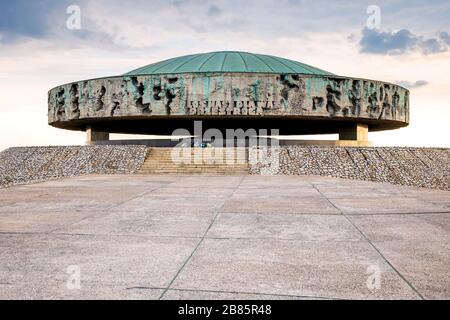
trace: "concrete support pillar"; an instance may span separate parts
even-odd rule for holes
[[[340,129],[339,134],[339,140],[349,140],[364,141],[368,141],[368,126],[367,124],[355,123],[357,124],[352,124],[344,127]]]
[[[89,125],[86,129],[86,144],[89,145],[95,145],[95,142],[98,141],[108,141],[109,139],[109,133],[105,132],[101,132],[97,131],[90,126]]]
[[[368,124],[356,123],[354,124],[350,124],[346,126],[341,128],[339,132],[339,141],[337,141],[337,145],[344,146],[368,146],[371,144],[368,140]]]

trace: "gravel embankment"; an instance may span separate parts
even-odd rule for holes
[[[251,148],[249,154],[251,174],[305,175],[313,175],[380,182],[384,182],[402,185],[450,190],[450,149],[432,148],[386,147],[357,148],[353,147],[295,146],[283,146],[272,150],[272,154],[267,153],[267,148]]]
[[[0,188],[21,184],[33,183],[62,178],[90,174],[129,174],[134,173],[141,168],[146,156],[147,151],[147,147],[143,146],[59,146],[55,147],[18,147],[10,148],[0,153]]]
[[[258,175],[262,174],[281,175],[313,175],[379,182],[384,182],[402,185],[446,190],[450,190],[450,149],[433,148],[379,147],[369,148],[310,146],[285,146],[277,148],[270,148],[272,153],[268,153],[266,148],[249,148],[250,174]],[[62,178],[90,174],[129,174],[136,173],[142,166],[145,160],[148,148],[144,146],[63,146],[61,147],[30,147],[10,148],[0,153],[0,188],[21,184],[33,183]]]

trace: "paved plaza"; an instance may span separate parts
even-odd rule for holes
[[[159,175],[94,175],[0,189],[0,299],[304,299],[450,299],[450,192],[313,176],[181,176]]]

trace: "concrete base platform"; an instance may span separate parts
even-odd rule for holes
[[[280,146],[327,146],[348,147],[369,147],[374,144],[370,141],[347,140],[280,140],[279,143]]]
[[[306,299],[450,299],[450,192],[397,186],[386,184],[307,176],[236,176],[94,175],[9,188],[0,190],[0,299]]]

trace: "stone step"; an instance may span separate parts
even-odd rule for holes
[[[141,173],[155,173],[162,172],[183,173],[232,173],[248,174],[249,170],[209,170],[199,169],[195,170],[191,169],[179,170],[157,169],[154,169],[156,170],[142,170],[138,172]]]
[[[234,175],[239,176],[246,175],[249,173],[247,172],[140,172],[137,174],[148,175],[199,175],[220,176],[232,176]]]
[[[201,156],[181,157],[173,157],[170,155],[165,156],[155,155],[151,155],[150,154],[149,159],[195,159],[216,159],[220,160],[229,159],[242,159],[246,160],[247,158],[248,157],[240,156],[204,156],[206,155]]]
[[[155,171],[159,170],[172,171],[187,171],[191,170],[196,171],[202,171],[202,170],[206,172],[211,171],[225,171],[229,172],[236,171],[247,171],[250,169],[248,168],[221,168],[223,169],[215,168],[207,168],[197,167],[177,168],[157,167],[155,168],[144,168],[140,170],[143,171]]]
[[[174,171],[179,171],[179,172],[183,171],[187,171],[191,170],[196,171],[202,171],[202,170],[206,172],[211,171],[225,171],[229,172],[236,171],[247,171],[250,169],[248,168],[225,168],[221,169],[215,168],[202,168],[196,167],[198,168],[193,167],[187,168],[171,168],[160,167],[156,168],[145,168],[140,170],[143,171],[155,171],[159,170]]]
[[[242,159],[236,159],[228,158],[223,159],[217,158],[200,158],[198,159],[196,158],[181,160],[182,159],[174,161],[170,158],[152,158],[154,157],[151,158],[146,160],[146,162],[149,161],[167,161],[176,163],[181,162],[186,162],[190,161],[191,162],[198,161],[202,161],[213,162],[211,161],[218,162],[223,162],[232,161],[234,162],[239,161],[247,163],[248,160]]]
[[[247,171],[250,169],[247,167],[239,167],[223,168],[203,167],[168,167],[161,166],[157,167],[149,167],[140,169],[143,171],[148,170],[176,170],[180,171],[187,170],[202,170],[209,171],[213,170],[222,171]]]
[[[154,162],[152,163],[144,163],[142,167],[152,167],[160,165],[175,167],[186,167],[190,166],[213,167],[248,167],[248,163],[231,163],[233,164],[217,163],[179,163],[181,164],[168,162],[167,163],[161,162]]]
[[[206,149],[198,148],[179,150],[173,153],[174,148],[151,148],[143,165],[138,173],[145,174],[200,174],[219,175],[248,174],[249,168],[246,149],[244,148],[230,150],[225,148]],[[193,163],[178,163],[173,161],[173,155],[178,156],[182,159],[186,158],[190,159]]]
[[[180,155],[193,155],[197,154],[204,155],[219,155],[246,154],[246,152],[203,152],[190,152],[192,153],[184,152],[180,153],[176,152],[175,153],[169,152],[151,152],[151,150],[149,154],[154,155],[173,155],[171,154]]]
[[[195,151],[188,152],[184,151],[179,151],[173,153],[175,154],[204,154],[208,155],[221,154],[244,154],[248,152],[243,150],[241,151]],[[172,151],[151,151],[148,153],[156,155],[159,154],[163,155],[168,154],[172,154]]]
[[[179,154],[175,153],[174,155],[176,156],[180,156],[180,157],[184,156],[189,157],[187,156],[195,157],[193,156],[208,157],[230,157],[235,156],[233,157],[240,156],[246,156],[246,153],[231,153],[227,154],[225,153],[215,154],[203,153]],[[149,156],[156,157],[171,157],[173,153],[152,153],[150,152]]]
[[[142,165],[142,168],[147,167],[163,166],[172,167],[186,167],[193,166],[212,167],[248,167],[248,164],[237,163],[233,164],[224,164],[204,163],[194,163],[178,164],[172,163],[157,162],[153,163],[144,163],[144,165]]]
[[[200,161],[179,163],[170,161],[147,161],[143,164],[146,165],[165,164],[168,165],[210,165],[227,166],[244,165],[248,165],[248,162],[237,161],[233,162],[214,162],[206,161],[198,162]]]
[[[225,150],[227,151],[231,149],[234,150],[246,150],[249,148],[239,147],[233,147],[229,148],[225,147],[218,147],[198,148],[180,148],[174,147],[176,148],[164,147],[155,147],[150,149],[151,152],[170,152],[174,149],[186,151],[205,151]]]
[[[248,166],[248,164],[246,163],[183,163],[163,162],[147,162],[142,165],[142,167],[149,167],[157,165],[176,166],[193,166],[191,165],[200,166],[206,166],[231,167]]]
[[[195,170],[191,169],[187,170],[173,170],[161,169],[158,169],[154,170],[142,170],[138,172],[141,173],[156,173],[160,172],[187,173],[201,173],[199,172],[208,173],[236,173],[247,174],[249,170],[200,170],[202,169]]]
[[[181,153],[175,152],[176,153],[168,152],[154,152],[150,151],[150,155],[159,156],[164,156],[168,155],[169,156],[173,154],[176,155],[184,156],[193,155],[215,156],[219,156],[221,155],[225,156],[230,155],[243,155],[247,153],[245,152],[196,152],[190,152],[192,153],[186,152],[179,152]]]
[[[196,157],[194,156],[203,157],[223,157],[221,158],[230,157],[243,157],[247,155],[243,154],[200,154],[176,154],[173,156],[186,157]],[[150,156],[155,157],[172,157],[172,154],[150,154]]]
[[[187,170],[191,168],[196,169],[202,169],[206,170],[210,169],[219,170],[247,170],[250,168],[247,166],[224,166],[220,167],[212,166],[193,166],[195,165],[189,166],[170,166],[160,165],[156,165],[154,166],[146,166],[141,168],[141,170],[165,169]]]
[[[190,171],[186,170],[178,171],[159,170],[157,171],[139,171],[138,174],[206,174],[215,175],[213,174],[222,175],[249,175],[248,171],[201,171],[203,170],[197,171]]]
[[[195,164],[216,165],[239,165],[248,164],[248,162],[246,161],[236,161],[231,160],[225,161],[221,161],[203,160],[179,162],[168,160],[158,160],[152,159],[150,160],[146,160],[144,163],[152,164],[161,163],[178,165],[187,164]]]

